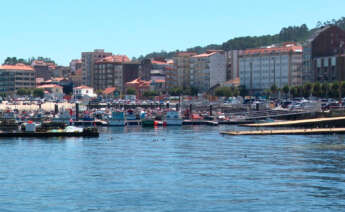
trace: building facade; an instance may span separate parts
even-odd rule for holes
[[[31,66],[29,66],[22,64],[17,64],[15,65],[6,65],[0,66],[0,92],[9,93],[7,94],[12,94],[16,93],[17,90],[21,88],[36,88],[35,71]]]
[[[336,76],[341,73],[335,74],[335,69],[340,71],[343,67],[339,67],[341,59],[341,55],[345,53],[345,32],[337,26],[327,26],[319,29],[315,31],[312,35],[303,45],[303,83],[309,82],[320,81],[334,81]],[[337,59],[340,62],[336,63]]]
[[[74,59],[73,61],[72,59],[69,65],[70,71],[71,73],[75,73],[77,70],[82,69],[82,61],[79,59]]]
[[[216,50],[214,51],[208,51],[202,54],[192,56],[190,63],[190,78],[189,76],[190,83],[190,87],[196,88],[200,92],[207,92],[209,89],[226,81],[226,60],[224,52]]]
[[[239,78],[239,50],[233,50],[225,52],[226,58],[227,65],[226,63],[227,70],[226,79],[227,81],[231,80],[235,80],[235,79]]]
[[[314,76],[315,81],[317,81],[321,83],[325,82],[344,81],[345,81],[345,55],[334,55],[336,56],[321,57],[317,57],[312,60],[312,64],[313,68]]]
[[[191,65],[191,61],[193,56],[198,55],[194,52],[180,52],[176,54],[177,55],[173,58],[174,66],[174,70],[176,70],[177,76],[177,81],[178,87],[186,88],[190,88],[191,81],[190,78],[191,74],[190,73]]]
[[[104,50],[102,49],[97,49],[92,52],[82,52],[82,62],[83,80],[83,84],[89,86],[93,87],[94,77],[94,68],[96,61],[100,60],[101,59],[112,55],[112,53],[104,52]]]
[[[175,70],[174,61],[172,60],[168,60],[167,63],[167,67],[165,69],[165,80],[166,88],[169,92],[170,89],[177,88],[179,86],[178,83],[178,76],[176,68]]]
[[[33,69],[34,69],[36,73],[36,77],[39,78],[43,78],[45,80],[49,80],[52,76],[52,70],[53,65],[40,60],[34,60],[31,65]]]
[[[270,89],[272,85],[276,85],[279,88],[283,88],[285,85],[292,86],[302,85],[302,46],[292,43],[287,43],[277,47],[274,46],[263,48],[240,51],[239,60],[239,69],[240,85],[241,85],[253,92],[261,92],[266,89]]]
[[[124,92],[124,84],[129,81],[135,79],[138,75],[139,64],[129,64],[130,61],[128,57],[124,55],[112,55],[99,60],[95,64],[94,71],[95,69],[94,86],[95,90],[103,90],[110,87],[116,87],[120,91]]]

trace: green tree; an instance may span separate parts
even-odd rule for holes
[[[293,87],[290,89],[290,93],[293,97],[297,97],[298,95],[298,88],[297,87]]]
[[[34,97],[38,97],[43,98],[44,96],[44,90],[43,89],[35,88],[33,91],[33,95]]]
[[[304,92],[302,91],[304,91],[303,86],[298,86],[297,89],[297,93],[296,97],[302,97]]]
[[[239,92],[240,96],[244,97],[248,95],[248,91],[244,85],[240,85],[239,88]]]
[[[312,95],[316,97],[321,97],[322,95],[321,84],[319,82],[315,82],[313,85],[312,91]]]
[[[330,95],[329,96],[333,98],[338,98],[339,96],[339,92],[340,94],[339,89],[340,91],[339,83],[337,82],[333,82],[330,87],[330,93],[329,91]]]
[[[126,93],[128,95],[135,95],[136,94],[136,90],[133,88],[127,88]]]
[[[271,95],[271,90],[269,89],[265,89],[263,92],[266,97],[269,98]]]
[[[225,90],[221,87],[219,87],[215,89],[215,96],[221,97],[225,96],[224,91]]]
[[[321,88],[321,96],[325,98],[328,97],[330,90],[330,85],[327,83],[322,83]]]
[[[157,96],[160,94],[158,92],[154,91],[145,91],[143,94],[144,97],[152,97]]]
[[[276,95],[278,91],[278,87],[274,84],[273,84],[270,89],[271,93],[274,95]]]
[[[290,89],[288,85],[285,85],[282,90],[283,90],[284,93],[286,97],[288,96]]]
[[[312,92],[312,84],[310,83],[306,83],[303,87],[303,97],[310,97],[310,96]]]
[[[31,95],[31,90],[29,89],[23,88],[21,88],[17,90],[16,94],[20,96],[27,96]]]
[[[341,81],[343,82],[340,82],[340,96],[343,97],[345,96],[345,81]]]
[[[103,94],[103,90],[99,89],[98,89],[94,92],[98,95],[102,95]]]
[[[240,92],[238,87],[232,87],[233,95],[234,96],[236,97],[240,95]]]

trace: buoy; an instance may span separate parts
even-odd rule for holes
[[[158,126],[158,121],[154,121],[154,126]]]

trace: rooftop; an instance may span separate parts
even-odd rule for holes
[[[84,85],[82,85],[78,87],[75,87],[75,89],[93,89],[91,87]]]
[[[63,87],[55,84],[45,84],[37,87],[38,88],[61,88]]]
[[[18,70],[33,71],[34,69],[30,66],[20,63],[19,63],[15,65],[4,65],[0,66],[0,69],[5,70]]]
[[[111,55],[113,56],[109,56],[101,59],[96,62],[97,63],[119,63],[130,62],[130,59],[125,55]]]
[[[115,90],[116,92],[116,88],[114,87],[108,87],[110,88],[106,88],[102,93],[106,95],[112,94]]]
[[[264,54],[280,53],[297,52],[301,52],[303,51],[303,47],[302,46],[290,43],[288,43],[282,46],[276,46],[263,48],[251,49],[244,50],[240,51],[240,55],[245,55]]]

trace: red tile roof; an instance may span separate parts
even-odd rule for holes
[[[134,85],[138,87],[149,87],[151,83],[151,81],[148,81],[142,80],[139,78],[138,78],[134,80],[126,83],[126,85]]]
[[[153,64],[162,65],[167,65],[167,63],[162,61],[155,60],[151,60],[152,65]]]
[[[119,63],[130,62],[130,59],[125,55],[111,55],[113,56],[109,56],[101,59],[95,62],[98,63]]]
[[[115,87],[108,87],[110,88],[106,88],[102,93],[106,95],[112,94],[116,89]]]
[[[177,53],[177,56],[183,57],[192,56],[196,55],[198,53],[192,52],[181,52]]]
[[[74,87],[77,89],[91,89],[93,88],[83,85],[82,85],[78,87]]]
[[[45,84],[37,87],[38,88],[61,88],[63,87],[55,84]]]
[[[32,63],[32,66],[47,66],[47,63],[43,62],[45,61],[38,60],[34,60]]]
[[[193,56],[193,58],[197,58],[208,57],[213,55],[217,53],[218,52],[211,52],[209,53],[205,53]]]
[[[301,46],[290,44],[288,44],[288,45],[276,47],[260,48],[255,49],[251,49],[240,51],[240,55],[244,55],[259,54],[263,54],[280,53],[297,52],[301,52],[303,51],[303,47]]]
[[[0,69],[7,70],[21,70],[30,71],[34,71],[34,69],[30,66],[20,63],[19,63],[15,65],[4,65],[0,66]]]

